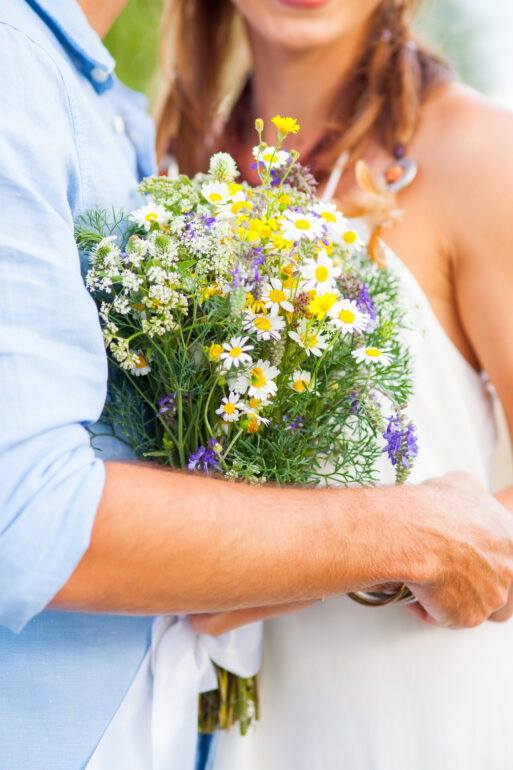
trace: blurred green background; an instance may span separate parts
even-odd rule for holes
[[[118,20],[109,33],[105,42],[117,61],[117,73],[122,80],[134,89],[145,91],[153,100],[158,86],[157,64],[158,60],[158,29],[163,0],[130,0]],[[417,22],[423,36],[433,41],[436,47],[455,62],[463,80],[483,91],[488,91],[490,86],[485,67],[481,66],[475,48],[480,32],[477,21],[465,11],[465,4],[460,0],[427,0]]]
[[[144,91],[149,95],[150,99],[154,97],[158,83],[157,67],[158,63],[158,33],[163,0],[130,0],[105,39],[105,43],[116,60],[117,64],[116,71],[121,80],[134,89]]]

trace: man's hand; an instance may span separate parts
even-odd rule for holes
[[[55,609],[131,614],[192,613],[214,612],[306,601],[362,589],[375,584],[401,582],[409,585],[426,614],[423,618],[448,627],[474,626],[505,606],[513,580],[513,517],[468,474],[458,473],[416,486],[378,488],[314,489],[277,488],[270,485],[253,487],[138,465],[108,463],[105,488],[88,551],[52,604]]]
[[[427,559],[428,571],[424,580],[407,581],[411,590],[419,600],[418,604],[409,606],[409,610],[426,622],[450,628],[470,628],[480,624],[489,618],[498,621],[508,620],[513,613],[513,602],[508,601],[512,592],[513,570],[513,520],[510,513],[494,498],[486,493],[482,486],[469,474],[458,472],[423,484],[418,488],[423,500],[421,512],[411,511],[418,533],[416,537],[419,546],[424,547]],[[429,503],[430,492],[433,496],[431,507]]]

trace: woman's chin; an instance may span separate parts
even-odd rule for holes
[[[344,39],[368,19],[379,4],[380,0],[232,0],[247,23],[249,30],[253,30],[263,39],[282,48],[298,51],[332,45],[335,41]]]
[[[334,0],[277,0],[278,4],[280,4],[290,8],[295,8],[298,10],[315,10],[333,4]]]

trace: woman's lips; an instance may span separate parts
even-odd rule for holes
[[[279,2],[286,6],[298,8],[303,9],[316,9],[328,4],[333,0],[279,0]]]

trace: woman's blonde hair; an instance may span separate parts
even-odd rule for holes
[[[170,142],[181,171],[189,174],[203,169],[210,153],[218,148],[223,124],[248,78],[250,63],[242,22],[231,0],[169,0],[164,14],[161,50],[165,83],[159,107],[157,140],[159,153],[164,154]],[[353,160],[359,157],[371,136],[392,152],[409,143],[417,127],[422,102],[430,88],[451,78],[452,70],[444,61],[414,41],[409,21],[422,0],[382,0],[374,14],[366,44],[350,80],[340,85],[344,96],[335,107],[330,125],[325,127],[328,138],[317,159],[315,172],[328,171],[341,153],[347,150]]]

